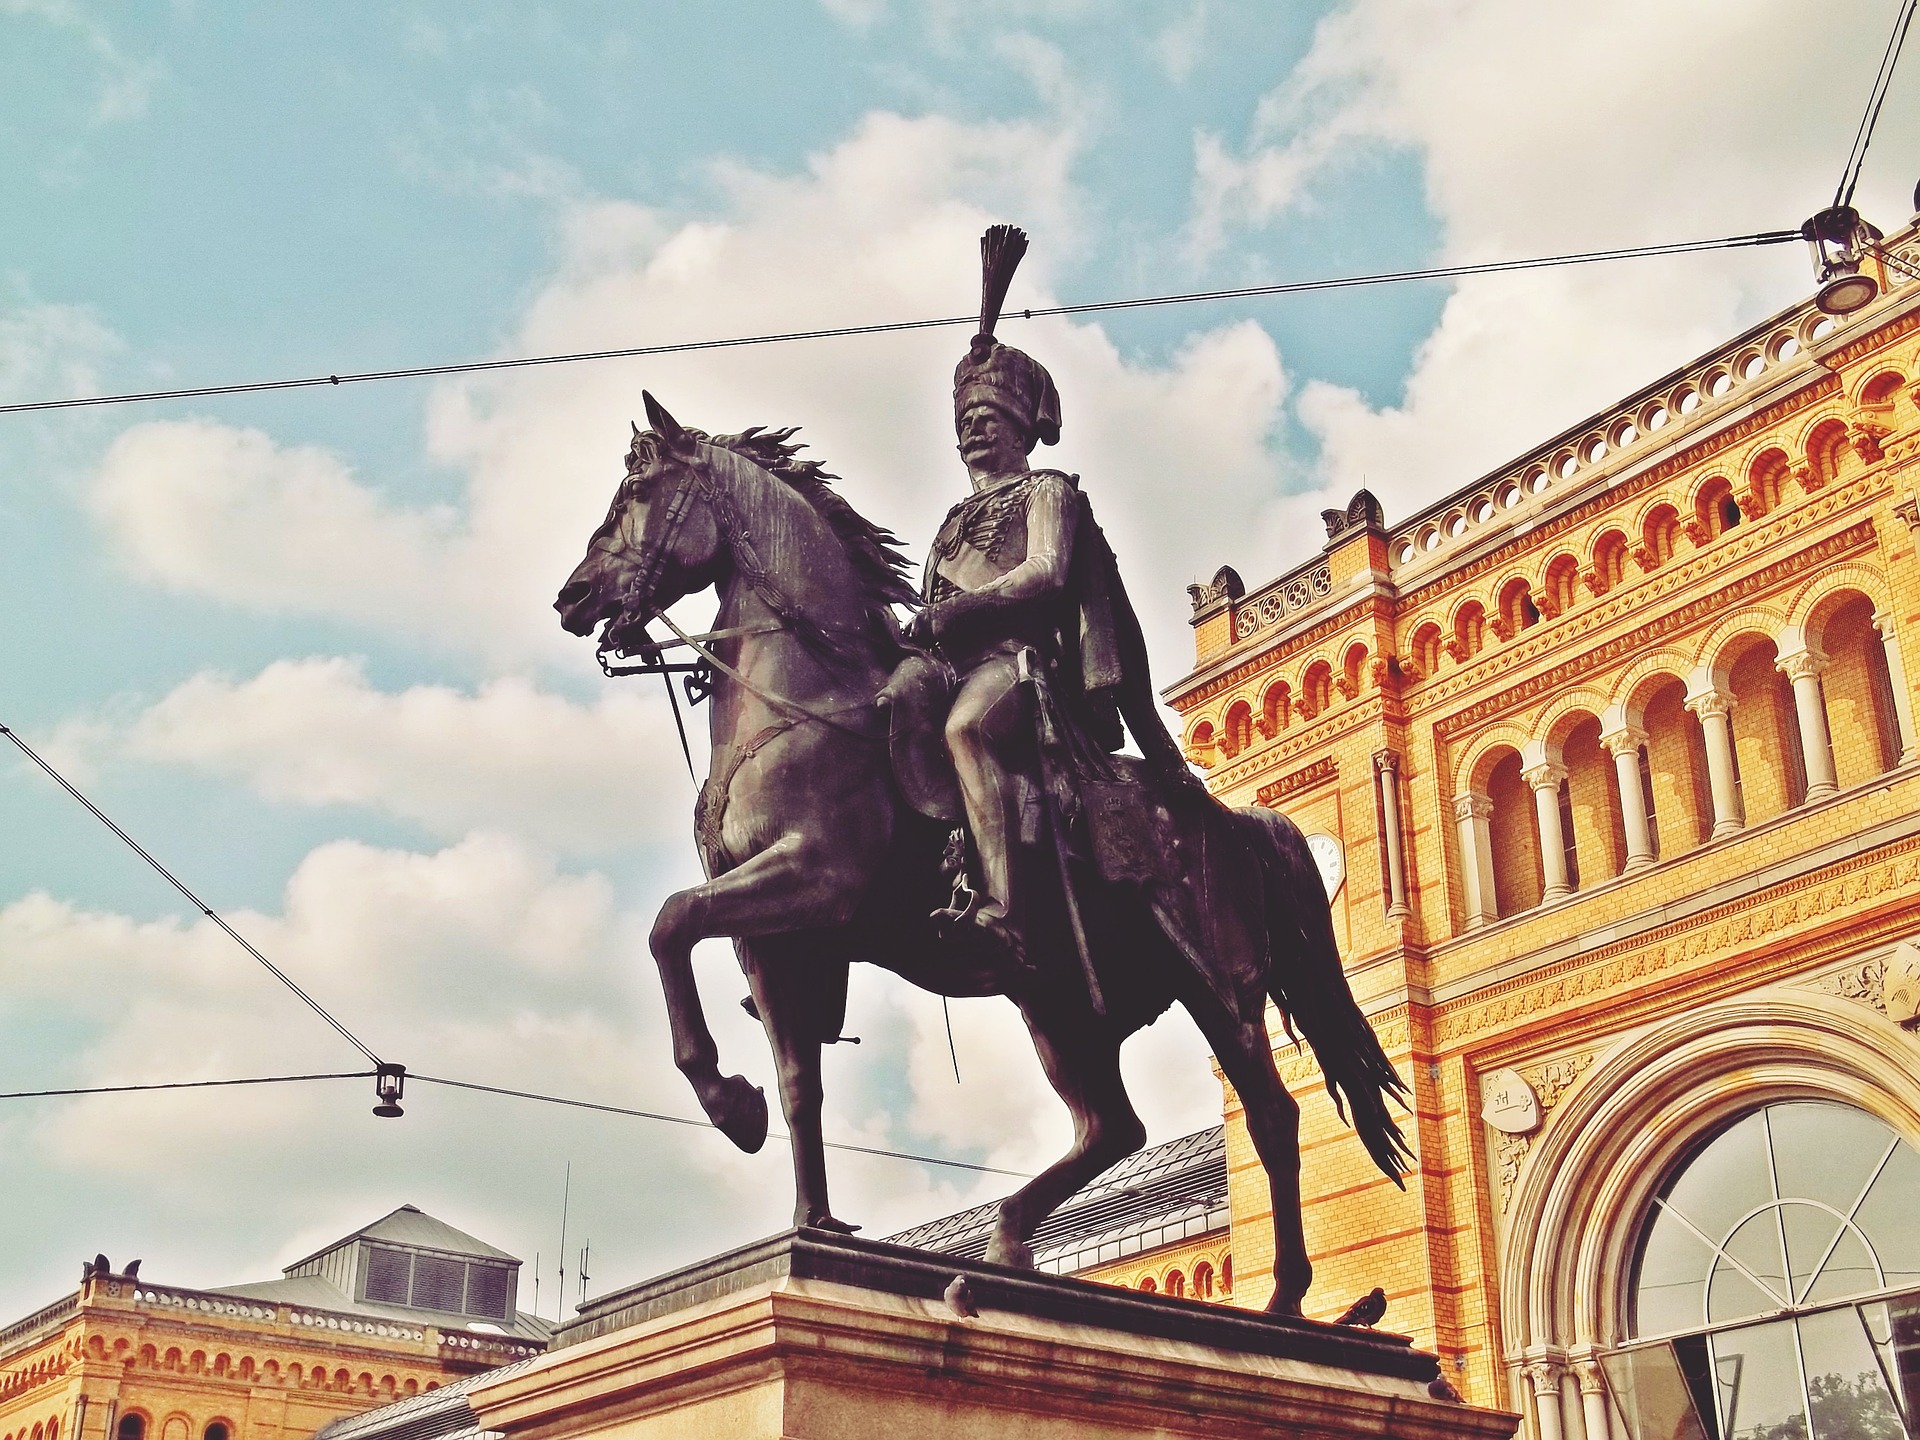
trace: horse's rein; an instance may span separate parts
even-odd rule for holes
[[[723,638],[737,634],[772,633],[786,629],[783,624],[775,623],[766,627],[736,627],[731,630],[711,632],[704,636],[690,636],[663,610],[656,615],[673,633],[679,642],[692,650],[710,665],[770,707],[791,717],[808,719],[862,740],[875,741],[881,737],[842,723],[833,716],[869,709],[867,703],[858,703],[832,711],[821,711],[761,688],[703,644],[703,640]]]

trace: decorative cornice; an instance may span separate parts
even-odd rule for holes
[[[1522,553],[1541,548],[1566,531],[1580,527],[1598,513],[1673,477],[1682,471],[1707,462],[1754,435],[1827,398],[1840,387],[1840,377],[1830,374],[1761,410],[1725,426],[1543,522],[1506,543],[1401,594],[1403,608],[1426,603],[1507,564]]]
[[[1257,804],[1273,806],[1278,800],[1302,790],[1335,778],[1338,772],[1337,762],[1333,756],[1321,756],[1308,764],[1261,787],[1255,796]]]
[[[1214,675],[1188,690],[1180,690],[1181,681],[1161,693],[1169,704],[1182,713],[1204,703],[1274,664],[1282,648],[1305,649],[1348,626],[1368,612],[1378,613],[1378,596],[1371,593],[1360,597],[1351,605],[1319,621],[1297,634],[1263,646],[1227,670]]]
[[[1590,998],[1686,964],[1747,946],[1871,898],[1920,900],[1920,836],[1892,843],[1867,857],[1852,857],[1656,929],[1554,962],[1535,972],[1501,981],[1453,1002],[1434,1020],[1435,1047],[1452,1047],[1487,1029],[1528,1020],[1543,1011],[1564,1012]]]

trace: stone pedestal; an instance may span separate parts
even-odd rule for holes
[[[723,1437],[732,1440],[998,1440],[1002,1437],[1271,1436],[1510,1439],[1518,1418],[1431,1398],[1437,1362],[1398,1337],[1153,1296],[811,1231],[794,1231],[596,1301],[561,1332],[551,1353],[476,1381],[466,1392],[474,1426],[521,1440]],[[966,1294],[946,1299],[955,1276],[964,1277]]]

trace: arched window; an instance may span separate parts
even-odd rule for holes
[[[1631,1278],[1628,1319],[1635,1340],[1605,1360],[1608,1379],[1625,1415],[1642,1437],[1702,1436],[1715,1440],[1894,1440],[1920,1420],[1920,1152],[1879,1121],[1856,1109],[1828,1102],[1786,1101],[1750,1113],[1712,1137],[1661,1187],[1646,1217]]]
[[[223,1421],[215,1421],[208,1424],[203,1433],[203,1440],[229,1440],[230,1432],[229,1426]]]
[[[1223,1257],[1220,1273],[1220,1285],[1223,1295],[1231,1295],[1233,1281],[1232,1272],[1232,1258],[1229,1254]]]
[[[1156,1280],[1151,1275],[1140,1279],[1138,1286],[1139,1290],[1146,1293],[1157,1293],[1158,1287]]]
[[[1185,1279],[1183,1273],[1177,1269],[1169,1272],[1166,1278],[1164,1293],[1174,1298],[1183,1298],[1185,1294]]]
[[[121,1417],[116,1428],[116,1440],[144,1440],[146,1429],[145,1417],[135,1412],[128,1412]]]
[[[1214,1271],[1205,1261],[1195,1266],[1192,1279],[1194,1297],[1205,1300],[1213,1298],[1214,1282]]]

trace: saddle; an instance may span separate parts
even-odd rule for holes
[[[1068,818],[1076,845],[1104,881],[1115,884],[1172,885],[1182,880],[1174,822],[1146,772],[1145,762],[1128,755],[1102,756],[1108,776],[1075,775],[1070,785],[1075,803]],[[965,823],[957,775],[945,739],[945,723],[959,679],[952,666],[935,656],[915,653],[900,663],[876,699],[890,709],[889,747],[894,775],[904,800],[922,815],[958,827]]]

